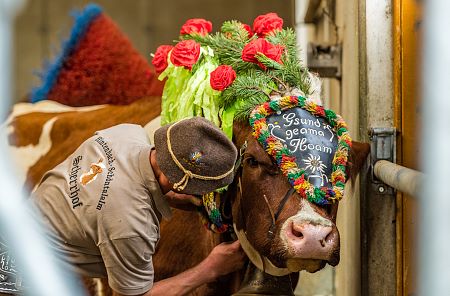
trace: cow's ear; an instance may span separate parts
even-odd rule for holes
[[[243,144],[248,135],[250,134],[252,130],[250,126],[247,121],[243,120],[234,120],[233,127],[233,141],[237,147],[241,147]]]
[[[353,183],[357,176],[365,162],[370,151],[370,146],[368,143],[364,143],[355,141],[352,141],[352,147],[349,154],[349,162],[347,168],[347,174],[348,178],[352,180]]]

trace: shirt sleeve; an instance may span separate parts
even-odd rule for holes
[[[100,244],[100,251],[104,261],[108,276],[108,282],[111,288],[117,292],[126,295],[133,295],[142,294],[153,288],[154,272],[152,260],[152,256],[154,252],[154,247],[151,242],[145,240],[141,237],[132,237],[128,238],[116,239]]]

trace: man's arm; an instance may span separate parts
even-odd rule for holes
[[[157,296],[161,295],[168,296],[174,295],[178,296],[187,294],[196,288],[204,284],[214,281],[219,277],[240,269],[243,267],[246,256],[240,246],[239,241],[231,243],[223,243],[215,247],[206,259],[196,266],[188,270],[173,277],[156,282],[150,290],[141,296]],[[121,294],[115,293],[116,296],[122,296]]]

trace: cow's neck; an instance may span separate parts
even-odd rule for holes
[[[235,223],[233,223],[234,230],[236,234],[243,249],[251,261],[256,267],[265,272],[271,275],[276,276],[283,276],[292,273],[286,268],[280,268],[276,266],[266,257],[260,254],[251,244],[248,240],[244,230],[242,229],[238,230]]]

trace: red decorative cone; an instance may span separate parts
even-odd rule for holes
[[[43,85],[33,91],[32,100],[34,102],[45,99],[52,100],[71,106],[83,106],[99,104],[127,104],[145,96],[162,95],[163,83],[158,80],[154,68],[146,60],[132,45],[130,41],[120,30],[116,24],[95,5],[90,5],[77,18],[70,39],[64,45],[63,52],[54,62],[43,77]]]

